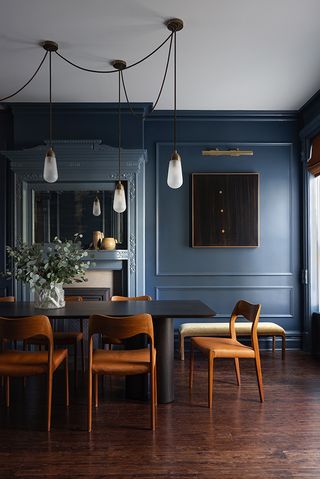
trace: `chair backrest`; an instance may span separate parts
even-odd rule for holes
[[[65,296],[65,301],[68,302],[81,302],[83,301],[83,297],[81,296],[69,295],[71,296]]]
[[[0,302],[15,302],[15,297],[13,296],[8,296],[4,297],[0,297]]]
[[[261,304],[252,304],[244,300],[239,300],[236,304],[231,315],[230,321],[229,325],[230,335],[232,339],[236,339],[235,321],[237,320],[238,316],[242,316],[247,320],[252,322],[251,333],[251,341],[253,349],[256,350],[258,349],[258,342],[257,329],[260,316]]]
[[[120,340],[133,337],[139,334],[146,334],[150,339],[151,344],[153,345],[154,339],[153,324],[151,314],[139,314],[137,315],[122,317],[118,317],[99,315],[92,315],[89,320],[89,338],[91,341],[93,334],[101,334],[110,337],[120,339]]]
[[[152,299],[152,297],[148,295],[143,295],[145,296],[128,297],[124,296],[113,296],[111,297],[111,301],[151,301]]]
[[[40,335],[46,337],[48,340],[49,344],[53,344],[53,337],[52,328],[48,317],[43,315],[38,315],[34,316],[25,317],[17,318],[8,318],[0,317],[0,338],[4,339],[13,340],[25,340],[31,338],[31,337]]]

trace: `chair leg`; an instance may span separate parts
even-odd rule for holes
[[[74,344],[73,348],[74,346],[74,387],[77,388],[78,384],[78,379],[77,362],[78,364],[77,357],[77,343],[79,343],[75,340]]]
[[[158,404],[157,397],[157,369],[156,364],[154,370],[154,374],[155,390],[155,406],[159,405]]]
[[[214,357],[210,354],[209,353],[208,360],[208,406],[211,410],[212,406],[212,402],[213,386],[213,381],[214,361]]]
[[[81,341],[81,353],[82,369],[82,376],[84,379],[85,373],[85,363],[84,346],[84,338],[82,338]]]
[[[260,400],[262,403],[264,400],[264,395],[262,379],[262,374],[261,367],[260,356],[258,355],[256,355],[255,359],[255,363],[257,378],[259,390]]]
[[[286,348],[286,337],[284,333],[282,336],[282,360],[286,359],[285,358]]]
[[[88,412],[87,410],[88,416],[87,414],[88,422],[88,432],[91,432],[92,428],[92,371],[90,368],[88,371],[88,391],[87,389],[88,395]]]
[[[155,372],[155,367],[153,367],[151,371],[151,428],[154,432],[155,428],[155,407],[156,397],[155,395],[156,391]]]
[[[52,376],[52,372],[48,372],[48,379],[47,377],[48,383],[48,390],[47,395],[48,393],[47,402],[47,431],[49,432],[51,428],[51,420],[52,400],[52,381],[53,377]]]
[[[275,353],[276,339],[276,338],[274,335],[272,338],[272,352]]]
[[[190,359],[189,376],[189,388],[192,389],[193,385],[193,380],[194,362],[194,346],[191,338],[190,349]]]
[[[68,408],[69,404],[69,381],[68,364],[68,356],[67,354],[65,361],[65,385],[66,401],[66,405]]]
[[[234,358],[234,362],[236,374],[237,382],[238,386],[240,386],[241,382],[240,373],[240,369],[239,358]]]
[[[98,405],[98,392],[99,382],[99,378],[98,374],[94,374],[94,396],[95,406],[97,409]]]
[[[83,336],[81,340],[81,346],[82,364],[82,376],[84,379],[85,373],[85,362],[84,345],[84,336]],[[83,320],[84,319],[80,319],[80,332],[84,335]]]
[[[5,383],[6,401],[6,407],[9,407],[10,405],[10,378],[11,377],[7,376],[5,378]]]

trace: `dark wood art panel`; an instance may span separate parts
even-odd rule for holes
[[[193,173],[192,178],[192,247],[259,247],[259,174],[255,173]]]

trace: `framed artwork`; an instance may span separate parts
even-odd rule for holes
[[[245,247],[250,248],[259,246],[259,173],[192,173],[192,248]]]

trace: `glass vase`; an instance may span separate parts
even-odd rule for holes
[[[64,293],[63,284],[59,283],[50,288],[43,288],[35,291],[35,307],[41,309],[52,309],[61,308],[65,306]]]

